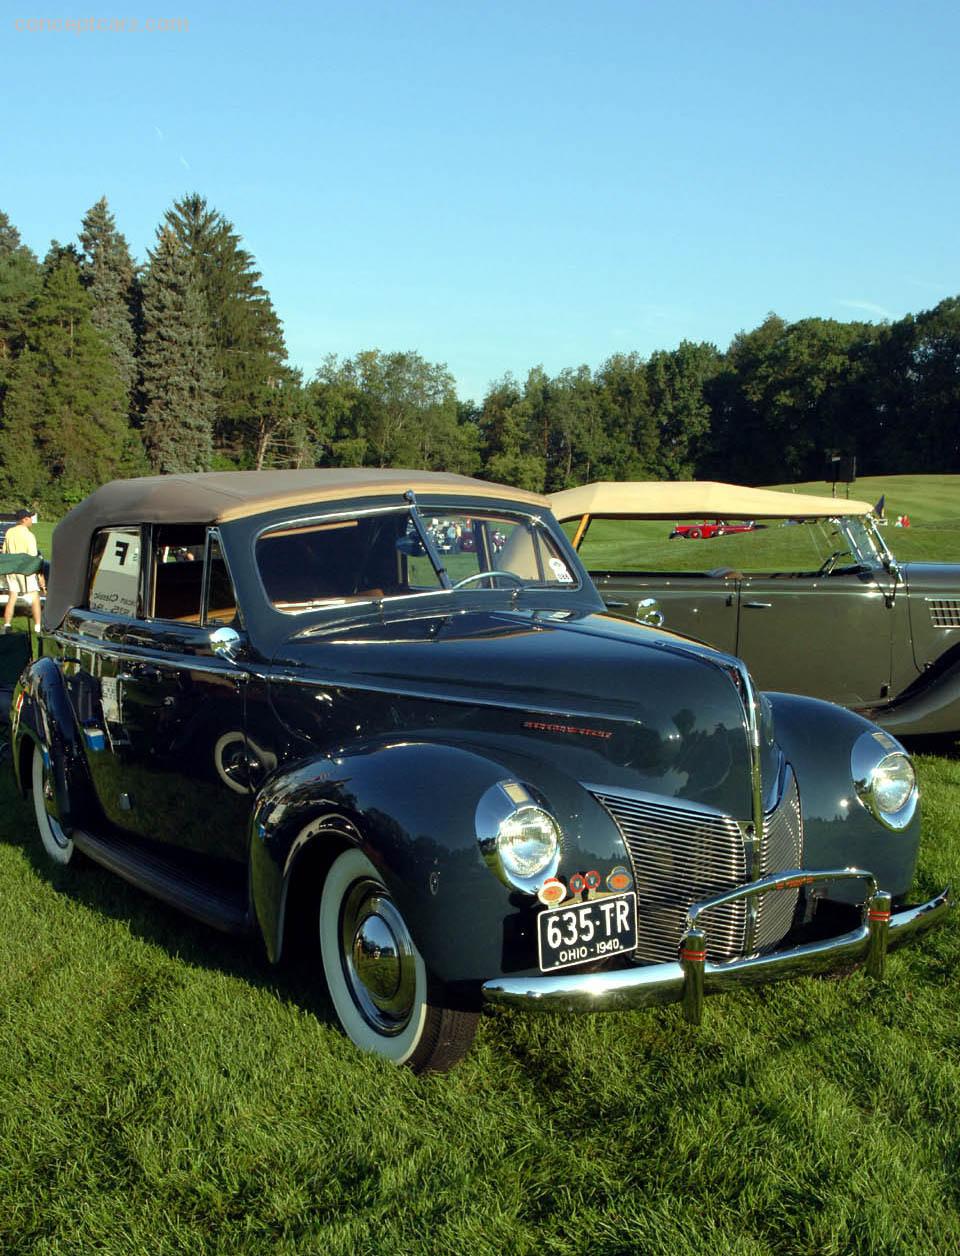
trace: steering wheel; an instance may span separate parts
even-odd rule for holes
[[[501,577],[511,580],[518,586],[523,586],[524,582],[523,578],[510,571],[492,569],[488,571],[477,572],[463,578],[451,586],[451,591],[458,590],[471,583],[488,578]]]
[[[817,572],[817,576],[825,576],[830,574],[836,565],[837,561],[844,556],[854,557],[850,550],[839,550],[831,553],[823,562]]]

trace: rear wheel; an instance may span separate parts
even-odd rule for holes
[[[330,996],[343,1030],[355,1045],[418,1072],[448,1070],[467,1052],[475,1034],[477,1014],[444,1006],[443,985],[430,975],[402,916],[373,864],[359,850],[350,849],[337,856],[325,878],[319,912],[319,931],[322,961]]]
[[[58,819],[47,808],[51,805],[55,811],[55,795],[51,761],[40,745],[34,745],[32,771],[32,792],[36,821],[42,845],[46,854],[51,861],[60,865],[66,865],[73,859],[75,851],[73,840],[66,835]]]

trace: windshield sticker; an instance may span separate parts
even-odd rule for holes
[[[573,583],[573,578],[564,562],[560,558],[554,557],[549,558],[549,565],[557,581],[561,583]]]

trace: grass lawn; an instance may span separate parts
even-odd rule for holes
[[[960,932],[956,918],[922,945],[893,954],[884,986],[856,973],[847,980],[809,980],[708,1000],[702,1028],[687,1027],[676,1007],[629,1015],[534,1018],[502,1010],[483,1019],[473,1053],[449,1076],[419,1079],[356,1053],[335,1027],[317,971],[308,964],[272,969],[256,949],[191,923],[90,864],[54,871],[43,861],[29,804],[17,799],[6,767],[0,776],[0,1253],[9,1254],[318,1253],[551,1253],[752,1256],[948,1253],[960,1251]],[[960,740],[924,746],[918,761],[926,813],[917,898],[960,879]]]

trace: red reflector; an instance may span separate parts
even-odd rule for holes
[[[580,894],[584,889],[586,884],[583,875],[576,873],[569,878],[569,888],[572,894]]]
[[[561,903],[566,896],[566,890],[562,883],[557,878],[551,878],[544,882],[537,894],[538,899],[546,905],[555,905]]]
[[[592,890],[600,887],[601,879],[599,872],[595,870],[591,870],[584,874],[584,879],[587,887]]]

